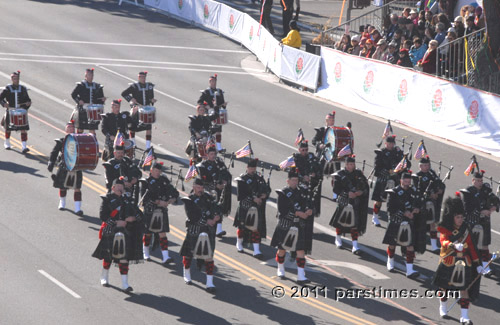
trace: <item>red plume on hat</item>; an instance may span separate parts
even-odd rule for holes
[[[481,174],[485,174],[485,170],[482,170],[481,168],[480,172]]]
[[[163,162],[159,162],[159,164],[163,166],[165,164]]]
[[[120,176],[119,179],[120,180],[124,181],[122,180],[124,180],[124,176]]]
[[[455,194],[456,197],[460,197],[461,195],[460,191],[456,191]]]

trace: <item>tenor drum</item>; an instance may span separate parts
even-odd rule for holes
[[[196,143],[198,156],[202,158],[206,158],[208,154],[207,149],[207,138],[202,138],[196,141]]]
[[[343,149],[346,145],[350,145],[352,151],[354,151],[354,140],[352,132],[350,128],[344,127],[334,127],[333,129],[329,127],[324,139],[324,144],[330,144],[330,146],[325,149],[325,156],[328,161],[335,160],[342,160],[337,157],[338,152]]]
[[[155,123],[156,119],[156,110],[154,106],[144,106],[140,108],[139,109],[139,121],[144,124],[151,124]]]
[[[90,121],[101,121],[102,118],[100,114],[104,114],[104,105],[98,104],[90,104],[88,105],[84,105],[84,109],[86,110],[88,119]]]
[[[99,155],[99,148],[96,137],[91,134],[68,134],[64,141],[64,161],[68,171],[79,170],[94,170],[98,163]]]
[[[28,124],[27,110],[19,108],[20,109],[13,109],[9,111],[10,120],[10,124],[14,126],[21,127],[27,126]]]
[[[125,139],[124,142],[124,154],[128,157],[133,160],[135,157],[135,148],[134,143],[130,140],[129,139]]]

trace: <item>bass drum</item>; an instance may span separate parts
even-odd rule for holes
[[[65,137],[64,144],[64,161],[68,171],[79,170],[94,170],[97,166],[99,158],[99,148],[96,137],[93,134],[69,134]]]
[[[328,161],[332,161],[343,160],[337,158],[337,153],[341,150],[347,145],[349,144],[353,153],[354,151],[354,140],[352,132],[350,128],[344,127],[333,127],[328,129],[325,135],[324,142],[325,145],[330,144],[325,150],[325,156]]]

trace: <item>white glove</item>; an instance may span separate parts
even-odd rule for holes
[[[484,269],[483,266],[477,266],[477,270],[478,274],[479,274],[483,273]]]
[[[455,250],[459,252],[463,251],[463,247],[464,247],[463,243],[457,243],[459,244],[454,244]]]

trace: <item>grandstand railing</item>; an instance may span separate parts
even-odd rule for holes
[[[496,93],[500,93],[500,76],[498,72],[486,73],[483,71],[480,72],[477,64],[481,60],[479,56],[484,55],[486,49],[487,33],[485,28],[484,28],[452,41],[441,45],[437,49],[436,76],[465,85],[476,88]]]
[[[332,45],[341,38],[344,33],[348,33],[352,36],[360,34],[359,32],[359,28],[368,24],[374,26],[382,34],[384,22],[384,18],[392,13],[396,13],[399,17],[405,7],[416,8],[417,1],[413,0],[403,0],[399,1],[393,1],[375,9],[365,13],[342,24],[325,30],[321,34],[321,44],[326,46],[328,45]]]

